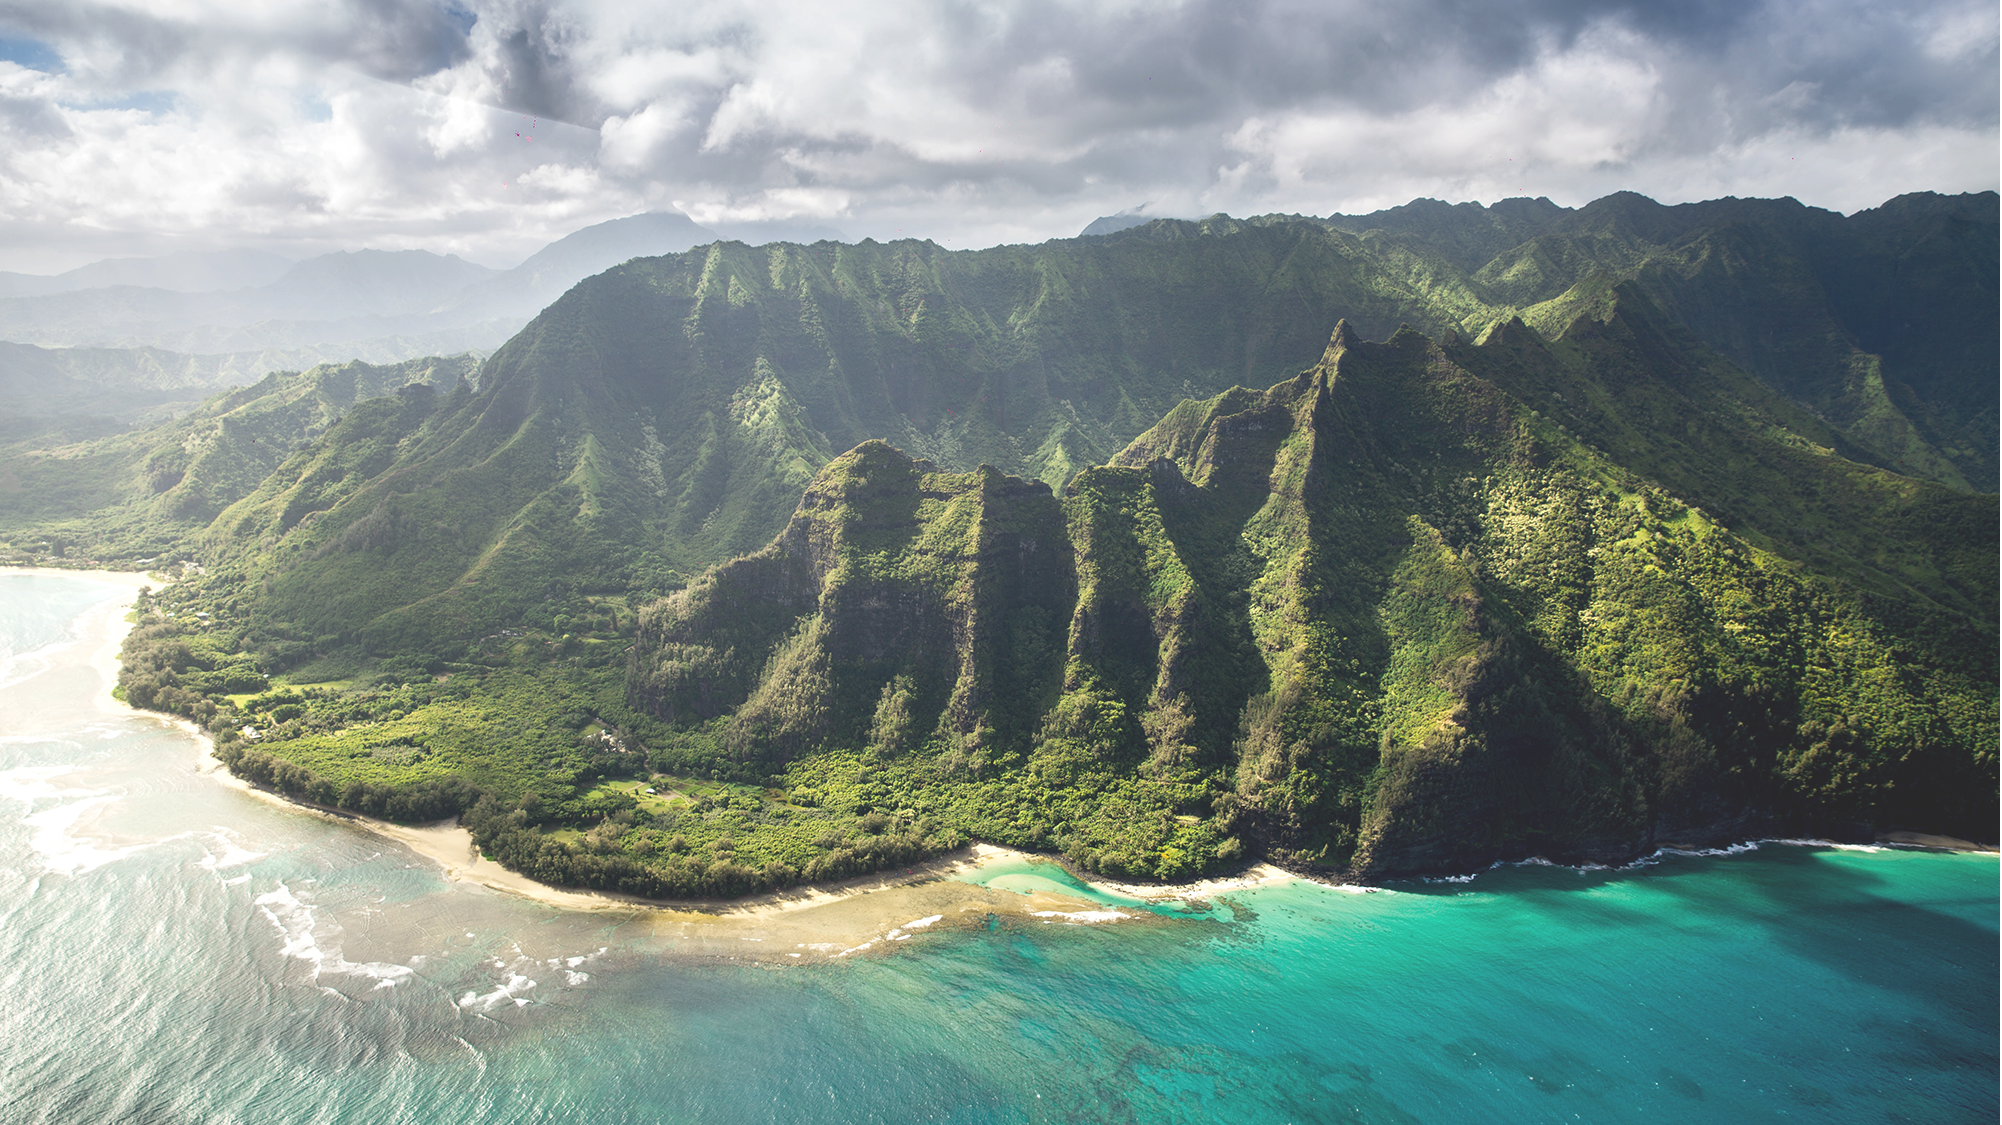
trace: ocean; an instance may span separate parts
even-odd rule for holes
[[[1535,1122],[1994,1122],[1998,1106],[1998,862],[1995,856],[1766,841],[1713,854],[1662,854],[1620,870],[1514,864],[1455,881],[1401,883],[1367,894],[1297,880],[1231,892],[1187,910],[1158,910],[1082,886],[1054,864],[1000,861],[961,875],[999,898],[1030,891],[1076,897],[1075,909],[919,918],[924,889],[882,892],[896,935],[840,959],[735,955],[724,941],[683,942],[644,912],[571,912],[445,877],[436,864],[358,827],[258,799],[206,772],[191,734],[111,704],[84,639],[127,592],[109,582],[0,572],[0,1121],[10,1122]]]

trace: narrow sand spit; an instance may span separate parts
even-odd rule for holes
[[[1979,843],[1947,836],[1907,831],[1891,831],[1878,834],[1876,838],[1879,843],[1929,848],[1949,851],[1997,854],[2000,849],[1995,845]]]

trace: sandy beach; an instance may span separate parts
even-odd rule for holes
[[[1878,834],[1876,838],[1879,843],[1899,846],[1928,848],[1947,851],[1992,854],[2002,852],[1997,846],[1970,841],[1948,836],[1908,831],[1891,831]]]
[[[168,581],[160,576],[136,572],[8,566],[0,569],[0,575],[23,575],[41,577],[78,578],[124,587],[131,595],[100,603],[90,608],[78,622],[76,647],[83,662],[101,677],[104,687],[96,698],[97,706],[106,712],[138,714],[109,694],[117,679],[119,649],[132,624],[126,618],[141,587],[163,587]],[[164,721],[164,716],[147,715]]]
[[[244,783],[208,753],[205,736],[202,772],[254,798],[379,835],[438,865],[446,879],[521,898],[561,911],[612,914],[626,928],[639,928],[670,947],[678,945],[690,953],[744,960],[800,963],[889,950],[919,933],[987,927],[1002,919],[1017,926],[1172,922],[1145,905],[1175,902],[1205,903],[1235,891],[1295,879],[1292,874],[1263,863],[1232,876],[1175,885],[1136,886],[1082,878],[1094,891],[1135,901],[1125,907],[1041,887],[1026,893],[977,885],[978,871],[988,865],[1057,864],[1049,858],[981,842],[902,869],[831,883],[795,887],[733,900],[654,900],[619,893],[558,888],[539,883],[479,856],[470,832],[452,820],[421,826],[408,826],[306,805]]]
[[[157,574],[100,570],[77,570],[60,568],[5,566],[0,568],[0,575],[16,574],[45,577],[80,578],[128,586],[136,593],[141,586],[160,588],[172,581]],[[122,640],[122,635],[114,640]]]

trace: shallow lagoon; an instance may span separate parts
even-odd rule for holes
[[[256,800],[201,773],[190,736],[154,719],[100,706],[103,678],[65,638],[78,616],[118,587],[0,573],[0,984],[0,1118],[10,1121],[1319,1121],[1993,1121],[1997,1075],[1997,858],[1769,844],[1730,855],[1670,856],[1621,872],[1513,865],[1462,882],[1412,883],[1366,894],[1295,882],[1228,893],[1193,915],[1085,887],[1051,864],[1000,863],[962,877],[1002,891],[1069,894],[1076,911],[945,920],[841,961],[784,966],[680,948],[638,915],[568,913],[441,877],[434,865],[373,834]]]

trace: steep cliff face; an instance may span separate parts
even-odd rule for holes
[[[1230,730],[1233,791],[1224,801],[1256,841],[1285,856],[1367,873],[1452,869],[1528,851],[1601,854],[1632,852],[1646,837],[1629,737],[1607,707],[1596,706],[1481,577],[1482,509],[1505,482],[1548,478],[1557,451],[1544,446],[1520,406],[1416,333],[1402,332],[1383,344],[1365,344],[1344,324],[1317,369],[1259,396],[1225,396],[1206,411],[1172,416],[1120,456],[1127,463],[1155,457],[1155,478],[1186,477],[1192,487],[1158,490],[1189,558],[1205,559],[1211,605],[1234,605],[1236,620],[1212,632],[1244,637],[1236,699],[1211,697],[1198,724]]]
[[[1967,590],[1924,561],[1955,557],[1957,532],[1915,538],[1904,556],[1855,573],[1903,574],[1902,610],[1853,584],[1817,578],[1621,465],[1506,389],[1603,375],[1616,354],[1628,397],[1694,377],[1648,351],[1644,324],[1603,308],[1555,345],[1517,324],[1474,344],[1402,331],[1376,344],[1339,325],[1319,365],[1261,393],[1240,389],[1178,407],[1106,466],[1082,471],[1056,498],[998,473],[939,474],[875,442],[831,463],[778,541],[647,612],[633,677],[634,700],[673,721],[721,717],[736,752],[793,759],[863,745],[942,776],[987,774],[1015,787],[1010,822],[1108,870],[1169,874],[1252,850],[1361,877],[1454,870],[1525,855],[1613,861],[1667,840],[1729,835],[1757,821],[1835,831],[1916,816],[1971,825],[1992,814],[1994,697],[1979,643],[1942,642],[1914,622],[1994,602],[1993,586]],[[1709,440],[1734,443],[1768,483],[1820,471],[1777,450],[1838,466],[1813,483],[1871,521],[1943,504],[1978,523],[1993,503],[1852,464],[1760,414],[1732,422],[1710,409]],[[1086,828],[1062,795],[1075,787],[1120,794],[1125,826]],[[1799,521],[1753,509],[1757,536],[1771,544],[1795,537]],[[1703,489],[1691,453],[1659,452],[1661,471]],[[1705,403],[1739,401],[1713,386]]]
[[[744,754],[784,759],[828,744],[869,745],[896,754],[936,737],[977,770],[1024,744],[1037,700],[1048,696],[1062,670],[1061,623],[1075,582],[1060,509],[1048,487],[984,468],[971,473],[943,473],[880,442],[868,442],[831,463],[810,487],[786,529],[763,551],[724,566],[644,613],[630,682],[633,700],[670,720],[709,719],[730,712],[726,741]]]

